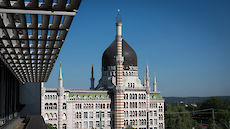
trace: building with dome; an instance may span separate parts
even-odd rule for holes
[[[135,52],[123,38],[122,35],[122,24],[118,13],[116,25],[116,38],[104,52],[102,58],[102,75],[97,86],[94,85],[94,77],[93,66],[90,79],[91,83],[90,90],[64,89],[63,84],[62,71],[60,67],[58,88],[45,88],[43,84],[41,90],[41,114],[46,122],[51,124],[59,129],[70,129],[79,128],[90,129],[94,128],[115,129],[122,129],[130,125],[136,129],[165,129],[164,120],[164,100],[157,89],[156,77],[154,77],[153,90],[151,90],[149,72],[148,65],[146,68],[146,75],[143,84],[139,78],[138,73],[137,56]]]

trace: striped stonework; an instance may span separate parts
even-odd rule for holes
[[[121,29],[122,23],[118,22],[116,23],[117,31],[117,35],[116,39],[117,43],[117,49],[116,66],[116,88],[117,86],[116,90],[114,102],[114,125],[115,129],[120,129],[124,128],[124,108],[124,92],[123,92],[121,87],[123,87],[123,81],[122,77],[123,71],[123,59],[124,61],[122,54],[122,44]]]
[[[63,125],[62,121],[62,117],[63,113],[62,110],[63,100],[63,96],[59,95],[61,96],[58,96],[58,129],[62,129],[62,123]]]
[[[150,122],[149,124],[150,118],[149,109],[151,108],[149,106],[150,102],[149,104],[150,99],[150,95],[147,91],[146,98],[146,104],[147,118],[147,128],[149,128]]]
[[[124,99],[124,94],[122,93],[117,93],[115,96],[114,103],[115,107],[114,112],[114,125],[115,129],[120,129],[124,128],[124,102],[123,97]]]

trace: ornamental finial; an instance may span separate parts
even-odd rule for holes
[[[119,21],[120,23],[122,19],[120,15],[120,9],[118,9],[117,12],[116,22],[118,23]]]

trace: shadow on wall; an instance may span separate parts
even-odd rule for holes
[[[28,115],[40,115],[41,113],[41,98],[40,100],[41,92],[41,83],[25,83],[24,85],[20,86],[20,101],[19,99],[20,103],[24,106],[23,107],[20,113],[21,116]]]

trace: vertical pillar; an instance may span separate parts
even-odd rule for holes
[[[117,32],[116,35],[117,48],[116,65],[116,84],[114,100],[114,125],[115,129],[123,129],[124,127],[124,94],[123,77],[123,63],[124,59],[122,55],[122,26],[121,19],[119,15],[119,11],[121,10],[118,10],[118,14],[117,18],[116,27]]]
[[[5,120],[5,101],[6,97],[5,84],[5,78],[4,73],[5,69],[4,65],[0,64],[0,90],[1,88],[0,93],[0,98],[1,102],[0,107],[0,125],[4,124]],[[0,63],[2,63],[1,61]]]
[[[63,84],[62,71],[61,66],[60,64],[60,69],[59,73],[58,84],[59,85],[58,88],[58,129],[62,129],[62,124],[63,124],[62,120],[63,112],[63,99],[64,91]]]
[[[62,96],[58,96],[58,129],[62,129],[62,118],[63,114],[62,110],[64,109],[62,109],[63,103],[63,96],[61,95]]]

